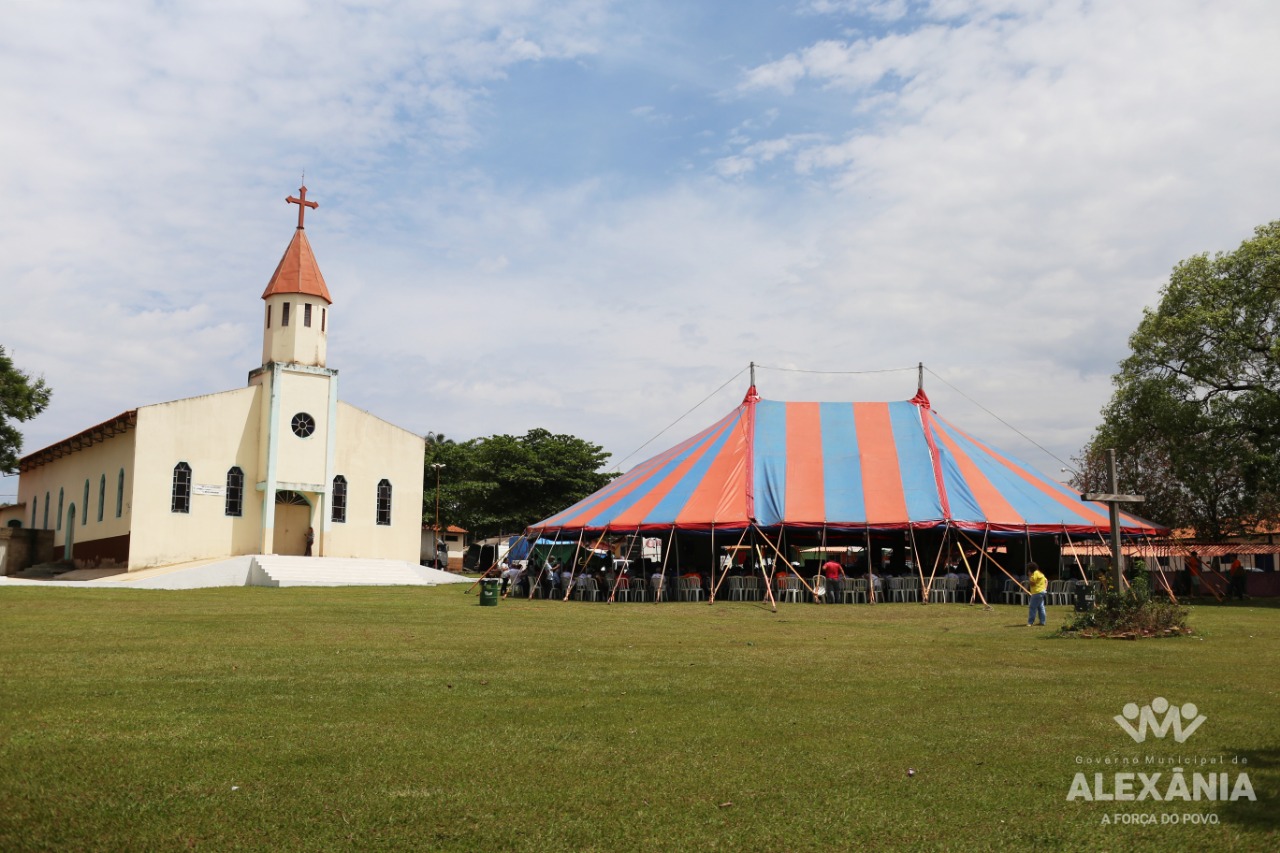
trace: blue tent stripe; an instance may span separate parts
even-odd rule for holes
[[[889,403],[890,419],[895,440],[903,494],[907,509],[908,519],[912,522],[940,520],[944,515],[932,464],[932,460],[918,407],[909,402]]]
[[[863,488],[863,480],[856,428],[852,405],[848,403],[822,403],[820,407],[823,453],[825,516],[829,523],[860,523],[866,519],[866,511]]]
[[[754,488],[755,516],[759,524],[774,525],[782,523],[785,519],[787,428],[785,403],[774,401],[760,401],[756,406],[754,441]]]
[[[1026,524],[1039,526],[1072,525],[1094,525],[1094,521],[1048,497],[1017,473],[1018,469],[1056,490],[1072,501],[1078,501],[1078,494],[1037,472],[1025,463],[1007,454],[1004,455],[1013,468],[993,456],[963,433],[946,424],[945,428],[954,441],[963,448],[980,471],[1022,517]]]
[[[970,523],[980,523],[984,524],[988,522],[969,485],[962,475],[957,461],[953,453],[943,445],[942,441],[936,441],[943,471],[943,479],[952,518],[963,520]]]

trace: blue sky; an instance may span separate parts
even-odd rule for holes
[[[741,400],[749,361],[770,367],[758,373],[762,394],[777,399],[908,399],[915,391],[915,372],[852,374],[927,364],[926,387],[943,416],[1054,474],[1060,465],[983,412],[976,401],[1065,459],[1087,441],[1130,333],[1177,261],[1199,252],[1231,249],[1280,212],[1279,112],[1280,6],[1269,0],[1132,0],[1123,4],[1040,0],[810,0],[720,3],[516,0],[123,2],[90,5],[48,0],[8,4],[0,40],[0,276],[7,299],[0,339],[21,367],[50,381],[55,402],[25,430],[29,452],[135,406],[241,386],[260,355],[260,294],[290,236],[296,215],[283,201],[305,179],[320,208],[308,217],[308,233],[335,299],[329,354],[347,400],[412,430],[462,438],[545,427],[590,438],[621,459],[727,382],[726,387],[645,453],[710,422]]]

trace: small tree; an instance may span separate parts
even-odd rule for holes
[[[16,472],[23,444],[22,434],[12,422],[25,422],[39,415],[48,405],[52,392],[42,377],[33,381],[29,375],[18,369],[0,344],[0,472],[8,475]]]
[[[599,446],[570,435],[554,434],[544,429],[532,429],[523,436],[497,435],[457,443],[439,436],[427,442],[424,484],[424,519],[433,525],[435,501],[435,464],[442,464],[440,483],[440,519],[442,525],[458,525],[480,538],[506,533],[518,533],[528,525],[561,510],[607,484],[615,475],[599,471],[610,455]]]

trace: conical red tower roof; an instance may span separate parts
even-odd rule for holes
[[[263,299],[276,294],[302,294],[320,298],[332,305],[332,300],[303,228],[299,227],[281,259],[266,289],[262,295]]]

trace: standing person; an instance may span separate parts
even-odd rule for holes
[[[304,556],[311,557],[312,553],[315,536],[313,527],[309,527],[305,535],[305,547]]]
[[[1201,561],[1197,552],[1192,550],[1187,561],[1187,568],[1190,584],[1190,594],[1194,597],[1199,597],[1201,590],[1202,581],[1201,574]]]
[[[843,566],[833,558],[829,557],[822,567],[822,573],[825,578],[826,598],[829,603],[839,602],[841,590],[839,581],[844,575]]]
[[[1229,569],[1229,587],[1230,597],[1242,600],[1246,597],[1246,578],[1239,555],[1235,555]]]
[[[1047,587],[1047,578],[1040,570],[1037,563],[1033,562],[1027,564],[1029,600],[1028,627],[1032,626],[1038,617],[1040,627],[1046,624],[1046,610],[1045,603]]]
[[[554,557],[550,557],[545,563],[543,573],[542,582],[543,596],[544,600],[549,600],[553,598],[559,581],[559,563],[558,559]]]

